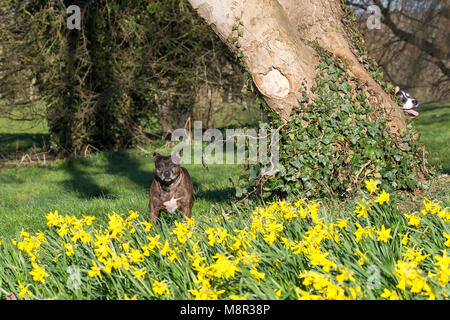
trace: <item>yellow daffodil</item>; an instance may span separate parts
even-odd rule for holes
[[[68,243],[63,243],[63,244],[66,249],[66,255],[69,256],[73,255],[75,252],[72,244]]]
[[[139,216],[140,215],[132,210],[128,210],[129,215],[127,219],[129,221],[136,220]]]
[[[395,290],[390,291],[386,287],[381,295],[381,297],[382,297],[386,299],[393,300],[399,300],[399,298]]]
[[[335,225],[338,227],[342,229],[348,230],[347,229],[347,223],[348,219],[345,220],[343,219],[338,218],[337,221],[338,223]]]
[[[147,232],[149,232],[152,227],[152,224],[150,222],[144,221],[140,223],[146,228],[143,229]]]
[[[134,271],[133,274],[133,278],[135,279],[139,279],[143,280],[145,277],[145,275],[147,271],[145,269],[141,269],[139,270],[134,267],[132,267]]]
[[[133,249],[132,247],[128,253],[129,261],[132,263],[139,263],[143,261],[144,261],[144,255],[137,249]]]
[[[443,232],[443,236],[447,239],[446,240],[444,243],[445,246],[450,247],[450,232],[449,234],[445,232]]]
[[[404,214],[404,215],[409,221],[408,220],[408,225],[409,225],[419,228],[420,226],[421,221],[421,217],[419,216]]]
[[[354,212],[359,214],[356,216],[359,217],[367,218],[369,210],[370,212],[371,210],[371,203],[366,201],[363,197],[361,200],[361,203],[357,203],[356,210],[355,208]]]
[[[358,222],[355,222],[356,227],[359,228],[354,232],[355,238],[355,240],[358,244],[361,239],[363,235],[367,238],[369,237],[371,238],[373,237],[371,232],[370,229],[365,228],[361,226]]]
[[[280,297],[282,292],[281,289],[277,289],[279,290],[275,290],[275,293],[278,299]]]
[[[62,224],[58,230],[57,233],[60,237],[64,237],[65,235],[69,233],[69,228],[67,224]]]
[[[399,234],[402,238],[402,241],[401,242],[403,246],[406,246],[411,239],[408,236],[408,234],[404,235],[405,234],[398,233],[398,236]]]
[[[355,254],[355,255],[360,257],[358,261],[359,264],[362,265],[364,264],[364,261],[370,262],[370,261],[366,255],[364,254],[357,248],[354,254]]]
[[[414,261],[418,263],[423,260],[430,256],[432,254],[422,255],[421,252],[423,250],[420,250],[412,248],[406,248],[406,252],[401,254],[404,258],[404,259],[411,261]]]
[[[45,278],[50,276],[45,272],[44,268],[40,267],[35,263],[34,262],[32,263],[33,269],[33,270],[28,273],[31,275],[32,275],[34,281],[45,283]]]
[[[237,261],[230,260],[229,258],[222,254],[217,254],[212,257],[217,260],[216,261],[212,266],[212,275],[218,278],[224,277],[227,279],[231,277],[234,277],[236,272],[240,272],[241,270],[237,265]]]
[[[188,290],[188,292],[194,295],[194,299],[197,300],[217,300],[219,296],[220,295],[226,291],[224,290],[213,290],[208,286],[203,286],[199,289],[192,289]]]
[[[297,292],[300,296],[300,300],[324,300],[324,298],[322,296],[314,294],[309,294],[311,293],[300,289],[297,286],[296,289]]]
[[[84,216],[83,214],[83,222],[88,226],[90,226],[95,218],[94,216]]]
[[[379,194],[377,198],[376,197],[375,202],[381,205],[385,203],[388,203],[390,199],[390,194],[388,193],[383,189],[381,194]]]
[[[157,280],[153,280],[153,284],[152,288],[153,292],[159,295],[168,294],[170,294],[170,291],[168,287],[166,282],[162,281],[163,282],[158,282]]]
[[[351,281],[355,282],[355,278],[353,276],[353,272],[351,271],[347,268],[341,269],[343,268],[339,268],[340,273],[337,277],[336,275],[336,279],[339,283],[343,283],[345,281],[351,280]]]
[[[32,295],[31,291],[29,291],[27,287],[23,285],[19,280],[18,283],[20,291],[18,295],[22,298],[26,297],[24,296],[27,295]]]
[[[47,226],[53,227],[51,226],[57,226],[60,222],[60,217],[57,210],[53,213],[51,212],[49,213],[45,216],[47,220]]]
[[[388,240],[394,238],[390,235],[391,229],[391,228],[386,229],[384,225],[384,223],[381,228],[381,230],[375,230],[375,231],[378,235],[377,241],[387,242]]]
[[[29,238],[30,236],[30,234],[29,233],[24,231],[24,228],[21,228],[21,231],[19,235],[19,238]]]
[[[259,272],[255,269],[251,269],[253,270],[250,270],[250,274],[256,279],[259,281],[265,278],[265,273],[261,272]]]
[[[378,189],[377,185],[381,182],[377,181],[375,181],[371,178],[369,181],[365,180],[364,183],[365,181],[366,188],[369,192],[371,194]]]
[[[166,240],[161,250],[160,249],[160,253],[162,256],[166,256],[170,248],[170,245],[168,241]]]
[[[440,285],[444,285],[448,283],[449,282],[450,274],[450,267],[449,269],[450,263],[450,257],[447,256],[447,254],[446,250],[444,250],[442,258],[441,256],[437,256],[433,257],[435,258],[436,262],[433,264],[439,268],[434,268],[437,272],[437,274],[435,275],[438,279]]]
[[[97,265],[95,261],[95,260],[91,259],[93,260],[91,260],[93,265],[92,264],[91,270],[88,271],[88,276],[91,277],[91,278],[96,276],[100,278],[101,281],[102,279],[101,270],[102,268],[98,266]]]
[[[93,226],[94,217],[60,216],[57,211],[47,213],[47,231],[34,234],[19,227],[18,237],[3,245],[0,249],[17,251],[34,282],[57,284],[59,274],[64,274],[67,263],[81,263],[93,257],[87,271],[89,277],[83,285],[94,285],[98,278],[109,292],[114,292],[116,281],[125,281],[149,283],[149,291],[159,298],[221,299],[246,299],[248,294],[240,295],[250,289],[247,284],[264,282],[264,286],[273,298],[289,297],[293,293],[300,299],[363,299],[374,294],[380,299],[418,298],[423,299],[449,299],[447,289],[450,278],[450,235],[447,224],[450,220],[448,209],[426,198],[421,213],[404,214],[405,219],[397,225],[395,218],[402,217],[394,209],[389,195],[384,189],[378,190],[379,182],[370,179],[365,186],[374,197],[359,199],[354,213],[336,219],[319,211],[318,202],[299,199],[294,203],[282,200],[267,203],[262,207],[249,212],[251,216],[242,218],[227,214],[220,214],[205,221],[197,228],[193,218],[173,222],[162,228],[152,229],[152,224],[133,210],[124,215],[111,212],[105,225]],[[383,268],[383,289],[370,292],[365,279],[353,274],[361,266],[351,264],[357,262],[361,265],[380,262],[380,257],[387,249],[396,262],[393,270]],[[47,292],[40,284],[22,284],[17,278],[26,279],[19,273],[16,278],[7,279],[6,283],[13,283],[12,288],[4,288],[22,298],[40,297]],[[172,293],[167,280],[158,281],[153,278],[161,274],[152,269],[159,265],[174,277],[173,284],[187,280],[185,292],[178,290]],[[284,291],[291,283],[284,278],[285,273],[296,270],[300,274],[296,291]],[[376,244],[393,240],[397,241],[388,246]],[[249,291],[251,297],[260,297],[258,291]],[[129,297],[125,294],[124,299],[137,299],[136,295]],[[420,227],[422,223],[425,227],[418,230],[410,226]],[[374,214],[389,212],[390,216]],[[396,232],[405,229],[404,234]]]

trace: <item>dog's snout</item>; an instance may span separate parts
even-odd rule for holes
[[[416,105],[418,104],[418,100],[414,99],[413,98],[412,102],[415,106]]]

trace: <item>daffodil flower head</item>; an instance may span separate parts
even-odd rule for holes
[[[377,181],[375,181],[371,178],[369,181],[365,180],[364,183],[365,181],[366,188],[369,192],[371,194],[376,191],[378,190],[378,189],[377,185],[381,182]]]

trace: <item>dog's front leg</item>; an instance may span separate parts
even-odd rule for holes
[[[192,212],[191,208],[187,205],[184,205],[181,210],[183,215],[183,217],[186,221],[186,217],[191,218]]]
[[[156,208],[151,199],[150,198],[149,205],[149,218],[155,225],[157,221],[157,220],[159,216],[159,209],[156,209]]]

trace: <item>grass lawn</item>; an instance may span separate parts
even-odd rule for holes
[[[121,153],[102,152],[85,158],[73,160],[58,160],[54,163],[38,164],[22,167],[9,166],[0,169],[0,214],[1,220],[0,235],[8,237],[15,235],[22,227],[31,232],[44,229],[46,221],[44,216],[51,211],[58,210],[61,215],[69,214],[77,216],[86,215],[96,216],[98,224],[107,221],[107,213],[113,212],[126,213],[129,208],[146,216],[148,209],[148,191],[154,176],[154,167],[153,158],[137,149]],[[208,171],[201,165],[186,165],[193,180],[195,194],[194,217],[208,214],[213,206],[223,207],[235,192],[229,179],[239,175],[241,168],[237,165],[210,165]],[[439,174],[450,174],[450,150],[448,146],[450,135],[450,104],[441,105],[434,103],[422,105],[419,110],[420,114],[414,121],[423,141],[429,150],[431,164],[437,167]],[[30,129],[30,124],[15,124],[0,118],[0,154],[15,154],[16,147],[26,153],[35,144],[38,151],[48,137],[45,126],[41,125]],[[440,176],[428,191],[424,194],[431,198],[440,200],[447,207],[450,203],[450,189],[448,176]],[[327,212],[339,211],[351,212],[355,204],[351,201],[343,204],[333,200],[319,201]],[[13,132],[12,127],[18,129]]]
[[[413,120],[415,123],[416,127],[421,134],[421,138],[430,154],[429,155],[430,164],[436,167],[442,173],[450,174],[450,102],[445,104],[435,103],[428,103],[421,105],[418,109],[420,113],[418,117]]]
[[[51,211],[57,210],[62,215],[68,214],[77,216],[86,215],[95,216],[100,223],[107,220],[107,213],[114,211],[121,213],[126,212],[130,209],[146,215],[148,211],[148,194],[151,183],[154,177],[154,165],[153,158],[141,153],[131,151],[126,153],[112,153],[106,152],[97,154],[90,157],[73,160],[58,160],[55,164],[44,165],[33,165],[19,168],[9,167],[0,170],[0,183],[2,190],[0,194],[0,213],[2,220],[0,227],[0,234],[5,236],[14,234],[21,227],[31,231],[45,228],[46,221],[44,216]],[[225,202],[234,192],[229,177],[233,177],[240,173],[237,165],[210,165],[208,171],[201,165],[185,165],[189,172],[193,181],[195,195],[194,216],[208,213],[212,205],[219,205]]]

